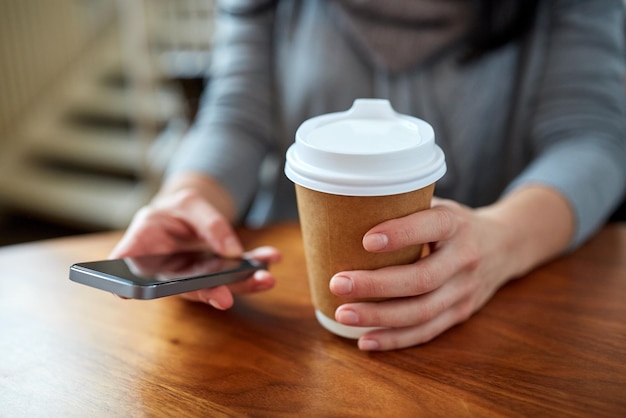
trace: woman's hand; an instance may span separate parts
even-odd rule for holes
[[[185,183],[185,187],[177,188],[170,186],[170,190],[160,195],[150,204],[137,212],[124,236],[111,253],[109,258],[117,258],[155,253],[163,253],[197,249],[209,249],[223,256],[235,257],[246,256],[270,263],[279,261],[281,257],[279,251],[271,247],[261,247],[244,254],[242,245],[225,215],[207,200],[207,188],[215,187],[214,183],[201,179],[204,193],[198,191],[198,187],[189,187],[189,177],[183,182],[179,181],[178,185]],[[230,285],[195,291],[181,295],[186,299],[210,304],[219,309],[227,309],[233,305],[233,293],[247,293],[270,289],[274,286],[275,279],[268,271],[260,270],[247,280]],[[199,179],[193,179],[197,184]]]
[[[430,244],[431,254],[411,265],[389,267],[373,271],[351,271],[337,273],[330,282],[330,289],[336,296],[355,298],[391,298],[380,302],[347,303],[339,307],[335,314],[336,320],[344,325],[385,327],[360,337],[358,344],[361,350],[388,350],[411,346],[429,341],[455,325],[466,320],[484,305],[502,284],[564,250],[573,231],[571,209],[557,192],[541,186],[530,186],[509,196],[491,207],[475,210],[448,200],[434,199],[431,209],[379,224],[366,233],[363,239],[364,249],[373,252],[392,251],[409,245]]]

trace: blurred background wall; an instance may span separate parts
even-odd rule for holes
[[[193,117],[208,65],[213,29],[214,0],[0,0],[0,245],[76,232],[124,228],[136,210],[148,201],[158,186],[166,161]]]
[[[153,196],[160,181],[166,161],[193,118],[209,63],[213,31],[214,0],[0,0],[0,245],[75,233],[124,228],[136,210]],[[622,204],[621,219],[625,208]]]

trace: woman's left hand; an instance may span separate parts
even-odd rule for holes
[[[335,319],[344,325],[386,328],[368,333],[359,339],[358,345],[361,350],[389,350],[412,346],[429,341],[453,326],[466,320],[486,303],[499,287],[512,277],[516,269],[505,247],[507,226],[490,216],[483,216],[479,210],[473,210],[449,200],[434,199],[432,208],[400,218],[387,221],[372,228],[363,238],[363,247],[370,252],[392,251],[406,246],[431,243],[431,254],[410,265],[394,266],[372,271],[349,271],[336,274],[330,282],[330,289],[337,296],[355,298],[391,298],[380,302],[347,303],[336,309]]]

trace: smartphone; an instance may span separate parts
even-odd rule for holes
[[[150,255],[77,263],[70,267],[69,277],[72,281],[116,294],[123,297],[137,299],[153,299],[236,282],[250,277],[256,270],[267,268],[267,264],[254,259],[240,258],[226,258],[207,251],[188,251],[175,253]]]

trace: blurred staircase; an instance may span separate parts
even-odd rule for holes
[[[0,158],[0,201],[5,205],[55,219],[100,228],[120,228],[126,226],[135,211],[149,200],[158,185],[165,161],[183,132],[173,128],[182,102],[175,89],[165,83],[156,86],[155,93],[158,97],[139,96],[144,103],[138,104],[129,91],[117,39],[111,35],[102,39],[73,71],[67,74],[55,89],[29,111],[26,119],[13,134],[10,152],[4,152]],[[135,116],[154,128],[154,137],[143,141],[139,138],[132,115],[136,113],[136,109],[142,109],[143,114]]]
[[[207,45],[195,51],[192,42],[198,22],[204,21],[210,29],[210,15],[185,14],[181,6],[203,7],[211,12],[213,1],[171,1],[119,0],[118,5],[118,21],[98,36],[80,56],[69,65],[53,86],[30,103],[13,129],[6,131],[0,143],[0,208],[22,211],[56,221],[95,229],[124,228],[138,208],[148,202],[159,186],[167,161],[187,128],[188,107],[178,78],[190,79],[206,70],[208,56]],[[168,22],[186,28],[177,38],[161,28]],[[185,25],[181,20],[195,20],[196,25]]]

